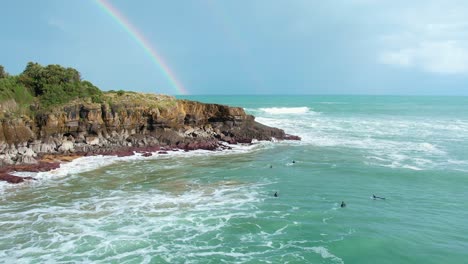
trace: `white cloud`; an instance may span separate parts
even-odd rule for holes
[[[443,5],[438,2],[430,1],[425,5],[417,5],[407,9],[403,10],[398,14],[390,14],[389,16],[395,25],[393,32],[380,36],[381,47],[378,56],[378,62],[388,65],[399,67],[412,68],[427,72],[442,74],[468,74],[468,19],[465,15],[468,10],[467,5],[462,5],[456,1],[448,2]]]
[[[413,50],[409,49],[401,49],[403,50],[389,51],[385,51],[380,54],[379,61],[382,63],[391,65],[404,66],[411,66],[413,63]]]
[[[384,51],[380,54],[379,61],[385,64],[406,67],[412,67],[421,69],[427,72],[442,74],[468,74],[468,52],[467,45],[462,45],[456,41],[433,41],[431,42],[422,42],[413,48],[406,48],[390,51]]]
[[[442,42],[437,42],[421,43],[420,48],[417,54],[418,61],[423,69],[430,72],[446,74],[468,73],[468,46],[455,41],[446,41]]]

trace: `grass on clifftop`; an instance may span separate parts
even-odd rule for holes
[[[134,107],[145,106],[143,107],[157,108],[161,110],[166,109],[172,107],[176,105],[176,98],[172,96],[165,95],[151,94],[132,92],[128,92],[120,90],[116,92],[114,91],[104,92],[104,100],[111,104],[122,105]]]

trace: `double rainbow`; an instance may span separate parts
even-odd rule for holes
[[[137,28],[131,24],[125,16],[117,9],[106,0],[96,0],[101,9],[116,21],[143,49],[150,57],[152,61],[153,61],[168,80],[173,88],[175,89],[178,94],[188,94],[188,92],[177,78],[173,72],[164,60],[158,53],[154,47],[151,44]]]

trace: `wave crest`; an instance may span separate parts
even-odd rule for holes
[[[270,108],[259,108],[259,110],[269,114],[301,114],[313,112],[311,113],[317,113],[312,111],[311,110],[309,107],[272,107]]]

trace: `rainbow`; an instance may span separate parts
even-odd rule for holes
[[[158,67],[170,83],[172,87],[176,90],[178,94],[188,94],[187,90],[186,90],[182,84],[176,77],[174,73],[152,45],[136,27],[132,25],[124,15],[117,9],[106,0],[96,0],[99,6],[103,11],[111,16],[119,25],[123,27],[128,34],[140,45]]]

